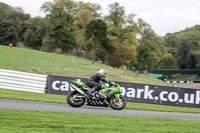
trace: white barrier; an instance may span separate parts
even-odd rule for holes
[[[47,82],[47,75],[34,74],[30,73],[14,71],[2,69],[0,69],[0,88],[7,89],[17,90],[33,92],[41,93],[45,93],[45,90]]]
[[[165,82],[170,83],[193,83],[193,81],[166,81],[165,79]]]

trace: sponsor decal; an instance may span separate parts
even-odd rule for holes
[[[170,105],[177,106],[190,107],[194,107],[199,108],[200,106],[200,90],[198,89],[179,88],[175,87],[161,86],[150,85],[144,84],[140,84],[124,82],[119,82],[115,81],[115,83],[119,84],[122,91],[121,95],[125,97],[129,102],[135,102],[148,103],[157,104]],[[46,90],[46,93],[61,94],[68,94],[68,92],[73,91],[73,89],[70,84],[70,80],[74,80],[79,81],[85,83],[88,79],[70,77],[52,76],[48,76],[48,82]]]
[[[104,94],[100,92],[99,94],[106,98],[108,97]]]
[[[168,90],[162,91],[159,92],[158,95],[154,95],[155,90],[153,90],[149,89],[149,85],[145,85],[144,89],[138,89],[130,88],[124,89],[126,88],[122,87],[121,86],[122,92],[123,90],[122,95],[127,97],[130,98],[135,98],[140,99],[140,98],[149,100],[153,100],[155,102],[159,101],[160,102],[170,102],[178,104],[181,103],[198,104],[200,104],[200,91],[196,90],[194,94],[193,92],[192,94],[188,92],[189,93],[180,93],[175,91],[174,93],[172,90],[172,92]],[[181,88],[184,89],[186,88]]]

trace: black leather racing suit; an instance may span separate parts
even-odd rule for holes
[[[91,88],[90,92],[92,93],[96,91],[97,90],[101,89],[99,86],[100,82],[102,81],[108,83],[110,82],[104,78],[100,73],[97,73],[95,74],[89,78],[87,82],[86,83],[87,86]]]

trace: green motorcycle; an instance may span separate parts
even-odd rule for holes
[[[102,90],[94,92],[94,96],[93,94],[92,96],[88,94],[88,90],[90,89],[88,86],[81,82],[71,80],[71,87],[75,90],[70,92],[69,92],[67,96],[67,103],[73,107],[80,107],[84,105],[86,101],[89,104],[87,105],[102,106],[106,106],[110,105],[111,108],[115,110],[121,110],[125,108],[126,104],[126,99],[120,95],[122,93],[119,85],[117,84],[113,84],[108,86],[108,88],[105,84],[101,84],[101,88],[103,88]]]

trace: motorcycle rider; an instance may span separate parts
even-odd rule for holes
[[[87,82],[86,85],[91,88],[88,92],[90,95],[93,95],[94,92],[98,90],[102,89],[100,85],[102,85],[100,83],[101,81],[111,84],[111,82],[105,79],[106,77],[106,71],[103,69],[99,69],[98,72],[90,77]]]

